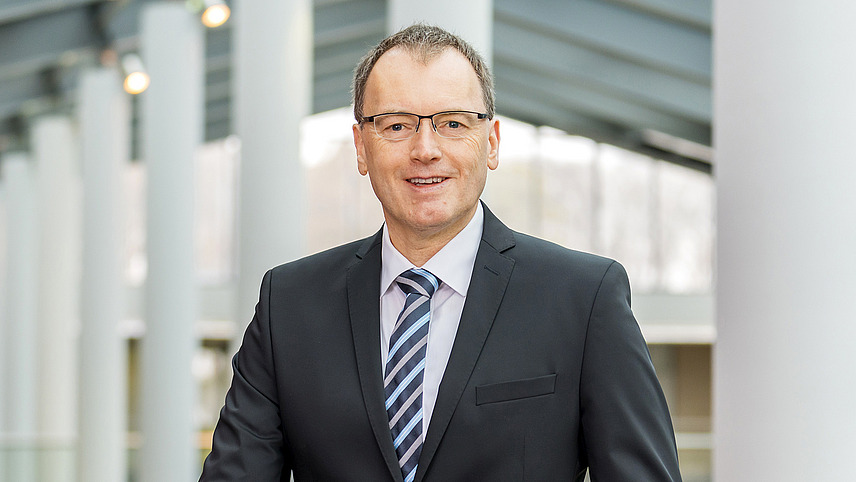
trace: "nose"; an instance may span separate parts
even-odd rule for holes
[[[411,139],[411,159],[423,162],[430,162],[438,159],[441,155],[439,143],[439,137],[433,129],[433,124],[430,118],[421,119],[416,133]],[[422,128],[422,121],[427,121],[427,126]]]

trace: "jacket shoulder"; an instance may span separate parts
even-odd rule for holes
[[[294,278],[306,281],[312,280],[321,281],[327,276],[344,274],[352,264],[359,262],[360,253],[380,248],[380,243],[375,243],[377,235],[354,241],[318,252],[277,266],[270,270],[271,279],[280,280]]]
[[[613,265],[621,265],[616,261],[610,258],[565,247],[553,242],[514,231],[515,246],[505,253],[523,263],[533,266],[547,268],[551,271],[557,269],[566,269],[577,272],[603,273]]]

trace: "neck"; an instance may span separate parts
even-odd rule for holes
[[[417,235],[412,235],[412,233],[396,233],[395,230],[389,227],[390,240],[395,248],[416,267],[421,267],[446,245],[457,233],[451,235],[426,237]]]
[[[387,222],[387,228],[391,242],[396,249],[416,267],[421,267],[444,247],[467,226],[475,214],[475,208],[472,214],[459,225],[452,226],[438,230],[415,230],[409,227],[403,227]]]

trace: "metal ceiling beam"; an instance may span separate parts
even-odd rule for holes
[[[659,16],[677,22],[687,24],[695,28],[710,32],[712,23],[712,7],[711,0],[605,0],[605,1],[635,9],[638,11]]]
[[[505,92],[498,92],[497,103],[497,110],[498,114],[537,126],[548,126],[565,131],[573,135],[579,135],[602,141],[612,141],[622,138],[625,132],[621,126],[613,124],[578,113],[573,112],[551,103],[533,99],[528,95],[522,95],[513,90]]]
[[[43,94],[42,89],[39,82],[34,82],[30,76],[21,76],[19,77],[3,79],[3,86],[0,90],[0,120],[16,114],[20,108],[21,100],[33,98]]]
[[[313,67],[315,77],[322,77],[326,75],[334,74],[344,72],[352,72],[359,60],[367,49],[361,46],[356,46],[352,44],[344,44],[334,49],[329,49],[325,52],[316,51],[315,60]]]
[[[312,112],[316,113],[350,105],[350,87],[353,69],[367,50],[381,40],[386,34],[386,0],[352,0],[348,1],[330,0],[315,0],[314,33],[313,95]]]
[[[696,122],[711,123],[711,85],[693,82],[620,59],[605,57],[595,52],[549,37],[538,36],[536,32],[525,31],[498,21],[494,26],[495,37],[494,56],[496,65],[507,63],[526,67],[535,72],[548,72],[554,76],[605,94],[626,99],[662,112],[672,114]]]
[[[352,73],[349,71],[344,71],[315,78],[313,84],[313,100],[312,113],[322,112],[336,108],[349,106],[351,102],[350,89],[350,84],[352,80]]]
[[[232,133],[231,124],[231,112],[232,108],[231,99],[220,99],[206,100],[204,127],[204,137],[205,141],[209,141],[223,138]]]
[[[538,126],[545,125],[559,129],[574,135],[580,135],[601,142],[613,145],[708,174],[712,173],[712,167],[709,162],[684,156],[671,152],[655,148],[640,141],[640,136],[620,126],[575,113],[571,113],[551,103],[535,103],[532,99],[510,92],[497,99],[497,107],[500,114]],[[537,109],[537,115],[533,115],[533,107]]]
[[[313,24],[314,28],[314,44],[316,49],[323,48],[330,45],[346,44],[367,37],[371,38],[378,37],[378,41],[386,34],[386,0],[356,0],[331,2],[327,1],[321,2],[315,0]]]
[[[229,56],[232,50],[232,31],[228,24],[215,28],[209,29],[205,29],[204,35],[205,39],[205,46],[206,64],[208,58],[216,57]]]
[[[498,21],[537,31],[544,35],[558,37],[609,56],[620,58],[699,82],[711,82],[711,42],[710,35],[689,26],[650,16],[644,16],[618,5],[592,0],[566,0],[562,1],[532,0],[523,3],[513,0],[495,0],[495,14]]]
[[[92,23],[92,13],[88,7],[84,6],[51,13],[4,25],[0,29],[0,79],[8,78],[38,71],[46,67],[61,64],[60,60],[65,53],[91,48],[100,45],[102,41]]]
[[[105,0],[5,0],[0,6],[0,25],[27,19],[33,17],[71,8],[89,4]]]
[[[312,109],[314,113],[325,111],[334,108],[350,105],[350,86],[354,68],[362,56],[369,47],[382,39],[382,34],[374,37],[364,37],[362,41],[343,44],[315,50],[315,62],[313,66],[313,94],[314,98]]]
[[[685,120],[647,107],[634,102],[598,92],[583,85],[578,85],[554,78],[547,74],[505,64],[498,64],[495,69],[498,79],[497,88],[500,93],[513,91],[542,103],[548,103],[585,116],[624,126],[630,131],[641,131],[647,129],[652,129],[702,144],[710,145],[710,130],[709,125]]]
[[[314,36],[316,49],[321,49],[332,46],[337,47],[343,44],[377,38],[378,41],[384,37],[385,33],[385,20],[373,18],[362,21],[347,21],[337,27],[324,29],[315,32]]]

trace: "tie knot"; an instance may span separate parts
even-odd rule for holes
[[[428,271],[420,268],[413,268],[404,272],[396,278],[396,282],[401,289],[407,294],[411,294],[415,293],[430,298],[434,293],[439,286],[440,282],[438,278]]]

